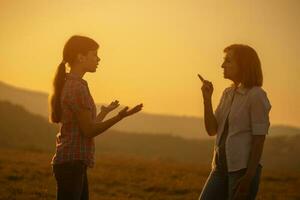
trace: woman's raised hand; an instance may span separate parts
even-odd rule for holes
[[[121,110],[118,114],[121,118],[124,118],[134,114],[142,110],[143,104],[138,104],[140,105],[137,105],[134,107],[130,109],[129,108],[128,106],[127,106]]]
[[[202,76],[198,74],[199,79],[201,80],[203,84],[201,88],[204,100],[211,100],[212,94],[214,89],[213,86],[212,82],[205,80]]]

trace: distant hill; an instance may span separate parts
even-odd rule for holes
[[[45,93],[33,91],[25,89],[18,88],[7,84],[0,81],[0,100],[4,101],[8,101],[14,104],[17,104],[22,106],[32,113],[41,115],[42,116],[47,117],[48,115],[48,95]]]
[[[151,114],[142,112],[124,120],[120,123],[113,127],[113,130],[124,132],[133,133],[140,133],[155,134],[157,133],[171,135],[187,138],[208,139],[204,126],[204,122],[202,118],[183,116],[175,116]],[[40,92],[32,91],[20,88],[15,87],[7,84],[0,81],[0,101],[6,101],[23,106],[27,110],[32,113],[40,115],[48,119],[48,94]],[[292,127],[288,126],[276,125],[270,128],[270,136],[288,136],[300,134],[299,128]],[[102,104],[97,104],[97,106],[99,109]]]
[[[97,152],[122,154],[131,155],[135,155],[148,158],[153,158],[168,159],[187,162],[194,162],[208,165],[211,161],[214,140],[185,139],[171,135],[161,134],[144,134],[126,133],[112,130],[106,132],[102,135],[96,137],[96,146]],[[57,126],[49,123],[44,117],[30,113],[20,106],[9,103],[11,102],[0,101],[0,148],[5,148],[24,149],[28,150],[54,152],[55,146],[55,136],[58,130]],[[300,169],[300,160],[299,156],[300,150],[300,134],[295,135],[272,137],[268,137],[266,141],[266,146],[264,150],[264,163],[269,168],[284,169]]]
[[[12,147],[45,150],[55,149],[55,144],[52,142],[55,141],[55,133],[58,128],[58,126],[50,124],[45,118],[35,114],[30,113],[20,106],[11,104],[10,102],[0,101],[0,138],[0,145],[3,147]]]
[[[293,136],[300,135],[300,128],[288,126],[282,125],[276,125],[271,127],[269,133],[270,131],[270,136]]]

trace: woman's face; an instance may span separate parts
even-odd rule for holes
[[[86,72],[95,72],[100,60],[100,58],[98,56],[97,50],[92,50],[94,51],[88,51],[88,53],[84,56],[82,58],[81,63],[84,68]]]
[[[231,50],[229,50],[226,54],[224,58],[224,61],[221,67],[224,69],[224,73],[223,71],[224,77],[225,79],[229,79],[235,82],[238,82],[239,78],[239,68],[233,54],[235,53]]]

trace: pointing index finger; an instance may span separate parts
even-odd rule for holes
[[[198,75],[199,79],[203,82],[206,80],[199,74]]]

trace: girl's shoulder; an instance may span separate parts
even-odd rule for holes
[[[67,79],[64,85],[62,93],[64,93],[66,95],[73,95],[71,96],[75,95],[75,96],[79,95],[83,95],[88,94],[88,89],[86,85],[81,82],[77,80],[75,80]]]

